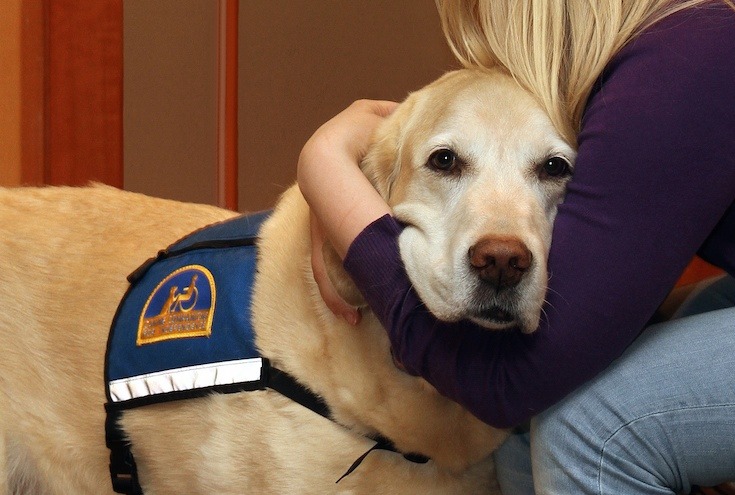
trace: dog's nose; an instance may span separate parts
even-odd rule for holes
[[[493,285],[498,290],[514,287],[520,282],[525,272],[530,268],[532,261],[532,255],[524,243],[515,238],[504,238],[488,236],[481,239],[469,249],[468,255],[470,263],[481,279]]]

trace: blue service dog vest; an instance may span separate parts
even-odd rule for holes
[[[110,453],[110,468],[113,488],[116,492],[134,495],[142,494],[129,444],[119,426],[121,411],[154,403],[204,396],[214,392],[223,393],[272,389],[328,418],[330,412],[322,399],[305,388],[289,375],[272,366],[257,350],[251,320],[251,299],[257,259],[256,244],[258,231],[271,212],[262,212],[248,216],[242,216],[206,227],[185,237],[146,262],[128,277],[130,285],[117,310],[109,335],[105,362],[106,402],[106,440]]]
[[[105,360],[106,404],[106,440],[110,453],[110,469],[114,492],[132,495],[143,495],[129,443],[119,425],[120,414],[125,410],[161,402],[205,396],[213,392],[224,393],[271,389],[328,418],[331,414],[323,400],[286,373],[272,366],[257,350],[251,319],[251,299],[257,259],[256,244],[258,231],[271,212],[263,212],[248,216],[242,216],[206,227],[185,237],[146,262],[128,277],[130,286],[119,306],[111,327]],[[376,445],[354,462],[340,480],[352,472],[371,450],[378,449],[395,450],[391,442],[383,437],[375,437]],[[407,455],[407,460],[425,462],[424,458]]]
[[[197,231],[172,245],[144,264],[129,277],[130,287],[119,307],[111,328],[106,358],[107,403],[116,408],[123,409],[165,400],[203,395],[219,388],[236,387],[261,388],[262,359],[255,346],[250,314],[252,287],[256,269],[256,241],[258,230],[269,213],[238,217]]]

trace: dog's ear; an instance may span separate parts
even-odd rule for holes
[[[409,120],[414,103],[413,99],[409,97],[406,101],[400,104],[396,109],[379,127],[373,137],[371,145],[361,164],[361,168],[363,172],[383,198],[390,203],[395,186],[401,174],[403,145]]]

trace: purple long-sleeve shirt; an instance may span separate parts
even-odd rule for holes
[[[589,100],[582,122],[575,173],[555,223],[549,260],[550,286],[540,328],[531,335],[483,330],[469,322],[447,323],[436,320],[422,305],[401,264],[397,241],[402,227],[390,216],[382,217],[364,230],[353,242],[344,262],[347,269],[388,331],[395,355],[410,373],[421,375],[445,395],[461,403],[481,419],[494,426],[507,427],[524,422],[606,368],[637,337],[695,253],[735,275],[735,11],[718,5],[683,11],[662,20],[626,46],[606,67]]]

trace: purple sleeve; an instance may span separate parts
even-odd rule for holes
[[[556,219],[549,261],[551,280],[541,324],[536,333],[488,332],[465,322],[450,324],[433,319],[414,292],[401,263],[396,240],[402,228],[388,215],[366,228],[351,245],[344,264],[387,329],[396,356],[410,373],[421,375],[445,395],[461,403],[481,419],[500,428],[521,423],[546,408],[607,367],[638,335],[694,254],[707,240],[721,238],[707,249],[735,267],[735,234],[721,230],[734,219],[735,177],[735,13],[722,8],[687,10],[665,19],[631,43],[609,64],[589,101],[583,122],[575,174]]]

